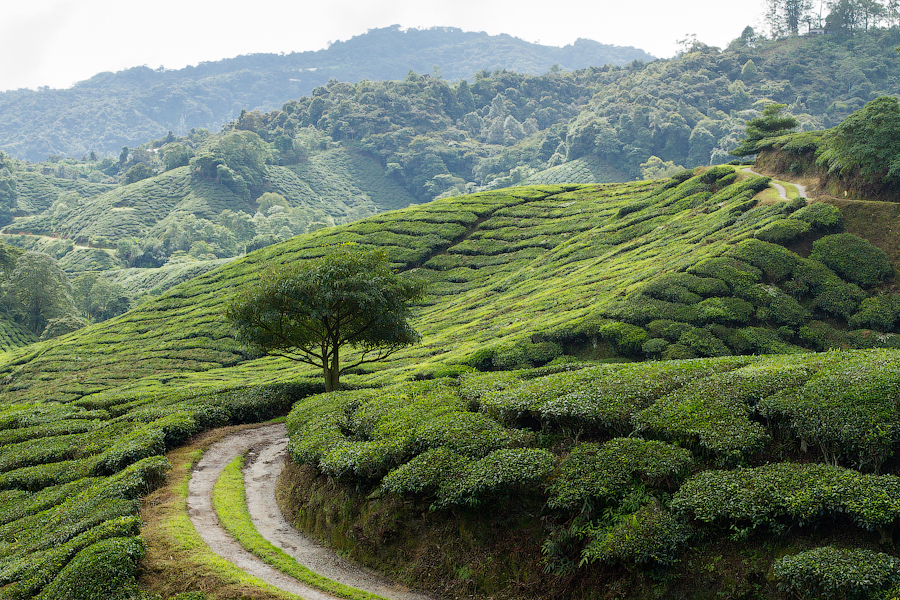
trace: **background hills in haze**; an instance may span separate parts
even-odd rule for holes
[[[607,63],[622,65],[634,60],[653,60],[653,56],[633,47],[619,47],[582,39],[562,48],[538,45],[507,35],[494,36],[451,28],[439,28],[402,30],[397,26],[373,30],[344,42],[335,42],[326,49],[285,55],[254,54],[173,70],[154,70],[143,66],[116,73],[101,73],[68,89],[17,90],[0,93],[0,149],[17,157],[39,162],[49,155],[82,156],[94,151],[102,155],[118,153],[123,145],[134,146],[165,135],[169,130],[180,136],[193,128],[217,129],[237,117],[242,109],[268,111],[279,107],[287,100],[307,95],[331,79],[348,82],[403,79],[410,70],[440,76],[451,81],[472,77],[480,70],[510,69],[522,73],[545,74],[555,65],[568,71]]]

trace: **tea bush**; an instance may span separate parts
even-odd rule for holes
[[[616,500],[637,483],[667,487],[672,487],[691,467],[693,460],[689,451],[663,442],[633,438],[616,438],[601,445],[590,443],[581,443],[561,462],[558,473],[548,488],[548,506],[555,508],[578,508],[588,499]]]
[[[892,276],[893,269],[885,252],[870,242],[850,233],[841,233],[826,236],[814,242],[811,259],[820,261],[846,280],[862,287],[870,287],[879,283]]]
[[[483,458],[467,464],[461,476],[443,481],[438,493],[437,505],[444,507],[455,505],[477,506],[491,498],[503,496],[517,496],[530,491],[540,491],[558,462],[552,453],[542,449],[525,448],[523,449],[503,449],[494,451]]]
[[[900,559],[886,554],[869,550],[858,550],[844,549],[827,546],[783,557],[776,561],[773,568],[773,573],[778,582],[779,589],[794,594],[801,599],[836,598],[851,600],[867,600],[872,598],[887,597],[879,595],[900,582]]]
[[[819,231],[828,232],[835,232],[843,229],[843,217],[839,210],[833,205],[821,202],[815,202],[806,205],[795,212],[791,214],[789,218],[803,221],[808,223],[813,228]]]
[[[811,226],[808,222],[797,219],[786,218],[784,219],[778,219],[761,228],[754,234],[757,239],[766,242],[783,245],[788,244],[810,232]]]
[[[435,495],[444,483],[448,480],[452,481],[461,477],[465,468],[472,463],[471,459],[461,455],[446,447],[440,447],[425,451],[387,474],[381,481],[382,488],[389,493],[398,494],[420,494]]]
[[[755,468],[744,468],[731,471],[704,471],[687,480],[672,498],[671,509],[678,514],[688,514],[697,521],[727,527],[731,524],[769,527],[778,530],[786,526],[815,524],[826,518],[846,515],[862,528],[869,530],[889,525],[900,516],[900,478],[890,475],[865,475],[853,470],[824,464],[774,463]]]
[[[892,447],[900,435],[897,423],[897,405],[895,400],[900,394],[900,376],[893,361],[886,356],[870,355],[860,356],[837,353],[827,357],[828,361],[820,371],[801,387],[794,389],[786,388],[762,400],[757,407],[760,413],[781,427],[787,428],[799,439],[804,447],[808,445],[818,448],[824,461],[834,464],[843,463],[863,469],[877,469],[892,453]]]
[[[692,528],[654,502],[643,506],[636,513],[624,516],[610,529],[594,534],[582,553],[582,564],[596,562],[602,563],[651,564],[667,565],[677,562],[679,550],[690,540]]]

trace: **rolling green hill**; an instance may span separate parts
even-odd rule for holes
[[[120,317],[3,355],[0,373],[0,598],[50,597],[76,585],[105,597],[127,597],[143,552],[136,517],[139,496],[157,484],[168,467],[162,454],[201,430],[228,423],[254,422],[285,413],[296,400],[322,389],[318,374],[279,359],[249,356],[232,337],[221,311],[237,288],[269,265],[321,255],[324,245],[350,242],[383,248],[397,270],[430,280],[428,297],[413,309],[413,324],[423,335],[422,343],[343,379],[350,386],[399,385],[380,399],[420,397],[440,413],[447,401],[493,441],[486,454],[468,452],[474,479],[439,501],[450,506],[492,501],[497,488],[475,477],[496,465],[499,473],[533,473],[532,478],[502,480],[514,490],[544,490],[544,478],[574,445],[569,436],[584,426],[598,433],[581,434],[581,442],[606,443],[608,430],[624,436],[635,426],[644,442],[677,442],[685,449],[648,445],[648,470],[669,482],[661,494],[648,482],[634,492],[630,473],[606,505],[610,518],[633,515],[638,528],[670,523],[674,536],[660,538],[666,560],[681,556],[681,540],[707,530],[712,537],[734,517],[741,530],[775,519],[763,510],[748,522],[722,508],[701,506],[690,486],[733,485],[702,479],[712,466],[760,466],[768,460],[803,458],[795,444],[821,446],[825,461],[845,467],[802,475],[824,481],[826,476],[894,496],[892,475],[870,480],[855,469],[893,469],[895,396],[869,395],[896,361],[898,308],[885,290],[894,272],[884,252],[860,238],[841,237],[841,215],[827,204],[794,202],[757,203],[769,181],[724,165],[657,181],[622,184],[517,187],[431,202],[316,231],[262,249],[175,286]],[[565,565],[578,560],[587,536],[564,539],[570,513],[557,511],[550,517],[558,550],[548,567],[556,577],[585,577]],[[596,547],[589,560],[610,561],[619,585],[651,586],[651,570],[634,570],[642,555],[623,546],[619,550]],[[625,404],[616,415],[594,414],[601,404],[558,398],[559,391],[604,386]],[[867,512],[864,501],[844,507],[864,527],[882,527],[894,517],[893,503]],[[830,348],[877,348],[865,352],[778,358],[721,357],[728,354],[791,353]],[[699,360],[590,367],[574,361],[615,361],[659,357],[710,357]],[[815,427],[817,411],[843,411],[834,438]],[[360,490],[399,464],[385,464],[348,483]],[[807,404],[771,394],[789,379]],[[798,541],[803,550],[819,546],[824,534],[817,530]],[[785,508],[783,520],[818,508],[816,503]],[[787,475],[747,470],[741,476],[765,479]],[[295,439],[301,436],[310,413],[292,423]],[[497,371],[457,381],[455,375],[478,369]],[[540,549],[522,559],[539,572]],[[871,551],[879,545],[869,536],[856,546]],[[633,492],[644,499],[630,509],[624,498]],[[327,397],[315,408],[324,415],[333,407]],[[451,433],[433,430],[434,440],[453,440]],[[823,499],[829,515],[845,506]],[[869,387],[847,387],[863,373]],[[705,545],[700,551],[705,562],[718,547]],[[522,517],[512,503],[508,526]],[[407,389],[410,379],[437,379]],[[732,399],[729,386],[739,386],[741,402]],[[582,516],[591,524],[599,514],[592,509]],[[688,481],[681,466],[696,464]],[[829,395],[835,386],[851,396]],[[392,413],[373,406],[372,415]]]
[[[238,117],[242,109],[268,111],[279,107],[290,99],[306,95],[331,81],[402,80],[411,70],[456,81],[474,76],[480,70],[510,69],[523,73],[547,73],[555,65],[570,70],[608,63],[622,65],[634,60],[649,60],[653,57],[636,48],[615,46],[582,39],[562,48],[543,46],[506,35],[493,36],[451,28],[410,29],[404,31],[394,25],[331,44],[327,49],[285,55],[254,54],[172,70],[137,67],[116,73],[101,73],[68,89],[23,90],[0,92],[0,149],[19,158],[40,162],[50,155],[80,157],[94,151],[102,155],[117,155],[122,146],[135,146],[166,135],[168,130],[182,136],[195,127],[215,130]]]

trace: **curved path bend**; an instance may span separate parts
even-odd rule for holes
[[[294,529],[284,518],[275,499],[276,482],[283,468],[287,444],[285,425],[280,423],[239,432],[226,437],[209,448],[194,468],[189,482],[187,504],[191,520],[201,537],[214,552],[248,573],[276,587],[301,596],[306,600],[327,600],[337,597],[312,587],[277,570],[242,548],[221,526],[212,505],[212,488],[226,466],[238,455],[247,453],[244,480],[248,509],[255,527],[268,541],[311,570],[334,581],[393,600],[434,600],[434,597],[389,582],[375,573],[353,564]]]
[[[773,179],[770,183],[777,191],[781,199],[788,200],[786,188],[782,185]],[[804,199],[808,199],[807,191],[805,186],[797,183],[792,182],[791,185],[793,185],[797,188],[799,196]],[[741,170],[747,173],[758,176],[762,176],[761,174],[752,170],[751,167],[746,167]]]

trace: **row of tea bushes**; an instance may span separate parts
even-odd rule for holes
[[[231,423],[256,422],[284,414],[297,398],[321,390],[319,382],[276,383],[242,388],[239,381],[222,381],[205,389],[187,388],[174,394],[164,388],[96,393],[68,403],[0,404],[0,598],[7,600],[33,598],[94,598],[127,599],[139,594],[135,577],[144,549],[138,516],[140,498],[162,482],[171,466],[163,453],[183,443],[202,430]]]
[[[577,552],[581,563],[674,564],[690,541],[711,534],[757,531],[775,535],[797,528],[813,532],[839,522],[886,534],[900,519],[900,478],[863,472],[895,458],[891,450],[897,440],[897,354],[890,351],[858,351],[784,357],[745,357],[595,366],[573,364],[518,371],[474,373],[371,390],[345,391],[308,397],[295,404],[287,420],[292,459],[363,490],[377,489],[429,504],[433,510],[543,504],[552,525],[546,544],[549,569],[560,556]],[[840,432],[853,453],[822,453],[823,463],[776,462],[753,467],[778,449],[811,459],[807,449]],[[803,429],[799,414],[819,427]],[[795,418],[788,412],[793,398],[797,403]],[[832,465],[835,458],[856,468]],[[859,418],[860,427],[845,427]]]

